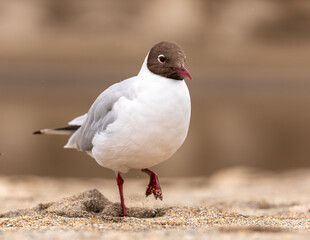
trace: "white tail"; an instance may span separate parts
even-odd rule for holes
[[[36,134],[53,135],[70,135],[74,133],[80,126],[69,126],[65,127],[52,129],[44,129],[37,131],[36,131],[32,134]]]

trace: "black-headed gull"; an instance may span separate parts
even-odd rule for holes
[[[184,79],[191,79],[190,73],[184,66],[186,57],[181,47],[173,42],[163,41],[153,46],[146,57],[138,75],[115,84],[111,86],[100,94],[86,114],[72,120],[66,128],[44,129],[33,134],[73,134],[64,148],[72,148],[86,152],[97,161],[99,165],[115,171],[119,190],[123,216],[127,216],[123,194],[123,180],[120,173],[126,173],[130,169],[140,169],[151,177],[146,192],[146,196],[153,194],[155,198],[162,199],[162,193],[157,174],[148,169],[170,158],[179,148],[183,143],[187,135],[190,121],[191,109],[190,95]]]

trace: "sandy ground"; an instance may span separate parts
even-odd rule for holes
[[[152,197],[145,198],[144,194],[148,178],[125,179],[125,200],[127,204],[129,217],[125,218],[120,217],[120,207],[118,203],[118,193],[116,184],[113,179],[82,179],[38,177],[30,176],[20,177],[0,176],[0,239],[62,239],[66,238],[79,239],[156,239],[160,238],[173,239],[310,239],[310,169],[288,171],[280,173],[269,172],[246,168],[232,168],[220,171],[208,178],[172,179],[160,179],[163,191],[164,201],[157,201]]]

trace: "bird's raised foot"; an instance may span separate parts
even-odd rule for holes
[[[146,190],[146,197],[147,197],[152,194],[154,195],[155,199],[158,199],[163,200],[162,192],[158,178],[157,174],[148,169],[142,169],[143,172],[147,173],[150,177],[150,181],[148,186]]]
[[[153,194],[156,200],[159,198],[161,200],[163,200],[162,193],[161,189],[159,184],[155,184],[153,185],[149,185],[147,188],[146,193],[146,197],[147,197],[152,194]]]

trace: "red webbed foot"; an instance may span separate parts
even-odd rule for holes
[[[150,176],[150,181],[148,186],[146,190],[146,197],[147,197],[152,194],[154,195],[155,199],[159,199],[158,198],[163,201],[162,192],[158,178],[157,174],[148,169],[142,169],[141,171],[145,172],[146,173]]]

